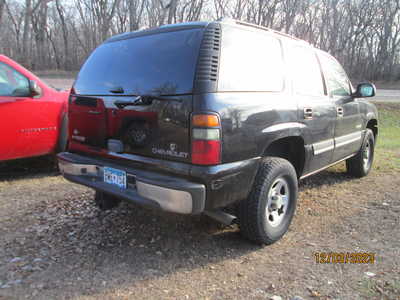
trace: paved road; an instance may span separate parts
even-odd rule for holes
[[[384,102],[395,102],[400,103],[400,89],[395,90],[391,90],[379,89],[378,88],[376,97],[372,98],[373,101]]]

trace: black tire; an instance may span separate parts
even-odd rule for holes
[[[64,115],[62,119],[62,120],[59,133],[58,141],[57,145],[56,152],[57,153],[61,152],[66,151],[68,143],[68,116],[66,115]]]
[[[276,157],[268,157],[263,160],[260,166],[252,189],[247,199],[242,201],[239,206],[238,220],[241,233],[244,237],[259,244],[271,244],[277,241],[287,232],[294,214],[296,206],[298,190],[298,184],[296,171],[290,162],[284,159]],[[278,199],[281,195],[283,189],[287,196],[286,205],[282,204],[281,200]],[[276,196],[276,189],[279,189],[279,196]],[[285,183],[285,185],[279,188],[278,184]],[[269,208],[267,214],[267,204]]]
[[[103,210],[103,211],[112,209],[118,206],[121,201],[120,199],[116,197],[103,192],[97,191],[96,191],[94,200],[97,207],[101,210]]]
[[[375,140],[374,135],[371,129],[367,129],[366,132],[363,143],[359,151],[355,156],[351,158],[346,160],[346,166],[348,174],[349,174],[355,177],[363,177],[367,175],[371,171],[374,155]]]

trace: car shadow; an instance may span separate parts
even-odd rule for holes
[[[322,171],[318,173],[305,178],[299,181],[299,190],[303,190],[308,188],[319,187],[326,185],[329,186],[341,183],[342,182],[356,179],[356,178],[346,173],[345,163],[341,163]]]
[[[30,158],[14,160],[10,161],[0,162],[0,182],[7,181],[11,181],[23,179],[39,178],[51,176],[55,176],[59,174],[56,163],[55,157],[52,155]]]

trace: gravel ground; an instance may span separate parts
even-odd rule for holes
[[[353,179],[344,174],[342,165],[305,180],[300,185],[299,205],[291,229],[283,239],[274,245],[262,247],[250,243],[240,237],[237,226],[224,227],[205,217],[197,216],[191,217],[158,212],[125,203],[110,212],[99,212],[92,203],[93,192],[87,188],[67,182],[53,169],[52,161],[47,157],[0,166],[0,299],[276,299],[400,299],[400,198],[400,178],[397,174],[374,171],[364,179]],[[376,264],[316,264],[314,256],[315,252],[376,252]]]

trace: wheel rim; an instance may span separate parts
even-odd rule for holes
[[[289,185],[287,181],[281,177],[274,181],[270,188],[268,192],[268,200],[266,208],[266,220],[269,225],[273,227],[279,226],[284,218],[287,212],[290,198]]]
[[[370,165],[371,151],[371,145],[369,141],[367,141],[364,148],[363,153],[363,166],[365,170],[368,170]]]

